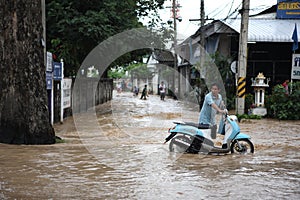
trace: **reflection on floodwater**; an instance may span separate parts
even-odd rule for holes
[[[169,129],[176,120],[198,122],[198,106],[182,101],[175,101],[169,98],[162,102],[157,95],[151,95],[148,100],[141,100],[130,93],[120,93],[115,95],[113,100],[97,107],[97,127],[88,127],[89,113],[77,117],[88,125],[77,132],[72,118],[67,118],[62,125],[55,125],[56,134],[66,140],[66,143],[40,146],[0,144],[0,199],[165,199],[299,199],[300,195],[300,121],[282,121],[266,119],[258,120],[250,120],[240,123],[241,131],[250,135],[255,146],[255,153],[251,155],[215,155],[173,154],[168,151],[168,144],[162,145]]]

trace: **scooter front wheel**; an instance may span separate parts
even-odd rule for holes
[[[250,140],[246,139],[242,139],[238,140],[235,140],[231,145],[231,153],[245,154],[250,153],[254,153],[254,146]]]
[[[182,153],[186,152],[192,142],[191,139],[185,136],[181,135],[174,137],[171,141],[169,145],[169,148],[170,152]]]

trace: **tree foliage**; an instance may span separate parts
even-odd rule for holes
[[[214,62],[218,68],[219,71],[221,76],[222,77],[226,92],[226,99],[227,109],[233,109],[235,106],[236,91],[235,84],[235,76],[233,72],[231,70],[230,64],[233,59],[231,58],[233,57],[223,56],[218,52],[217,52],[213,55],[211,55],[211,56],[214,61]]]
[[[157,9],[161,8],[165,0],[129,0],[125,1],[113,0],[88,0],[84,1],[64,0],[46,0],[46,4],[47,40],[47,45],[48,51],[50,51],[56,55],[57,59],[63,58],[66,64],[66,72],[65,70],[66,76],[75,75],[81,63],[90,51],[101,42],[112,36],[125,30],[142,27],[143,26],[139,19],[140,17],[144,17],[151,13],[151,15],[157,16]],[[141,54],[144,54],[148,51],[136,51],[128,54],[119,59],[114,64],[122,63],[122,64],[131,62],[134,59],[138,60],[141,59]]]
[[[268,95],[266,98],[266,107],[268,111],[268,116],[283,120],[299,120],[300,118],[300,101],[299,103],[300,95],[300,82],[296,82],[288,85],[290,89],[292,86],[292,92],[289,94],[287,94],[285,88],[281,85],[276,85],[273,89],[272,95]]]
[[[154,77],[155,73],[153,71],[149,70],[149,69],[146,64],[140,63],[136,63],[138,64],[133,64],[128,67],[128,70],[131,75],[133,78],[137,78],[139,80],[143,80],[152,79]]]
[[[114,67],[116,68],[111,68],[108,72],[108,76],[109,78],[118,79],[123,78],[125,76],[125,72],[124,68]]]

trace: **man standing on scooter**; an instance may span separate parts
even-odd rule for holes
[[[221,109],[220,107],[224,106],[223,103],[221,94],[219,94],[220,92],[219,86],[215,83],[211,85],[211,91],[207,94],[206,95],[200,112],[199,119],[199,124],[207,125],[212,126],[216,125],[215,118],[215,116],[217,112],[221,113],[225,113],[226,111]],[[225,144],[224,146],[223,144],[222,148],[226,148]]]

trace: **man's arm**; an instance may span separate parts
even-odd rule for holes
[[[211,104],[212,108],[214,108],[217,112],[221,113],[225,113],[225,111],[220,109],[215,103],[213,103]]]

